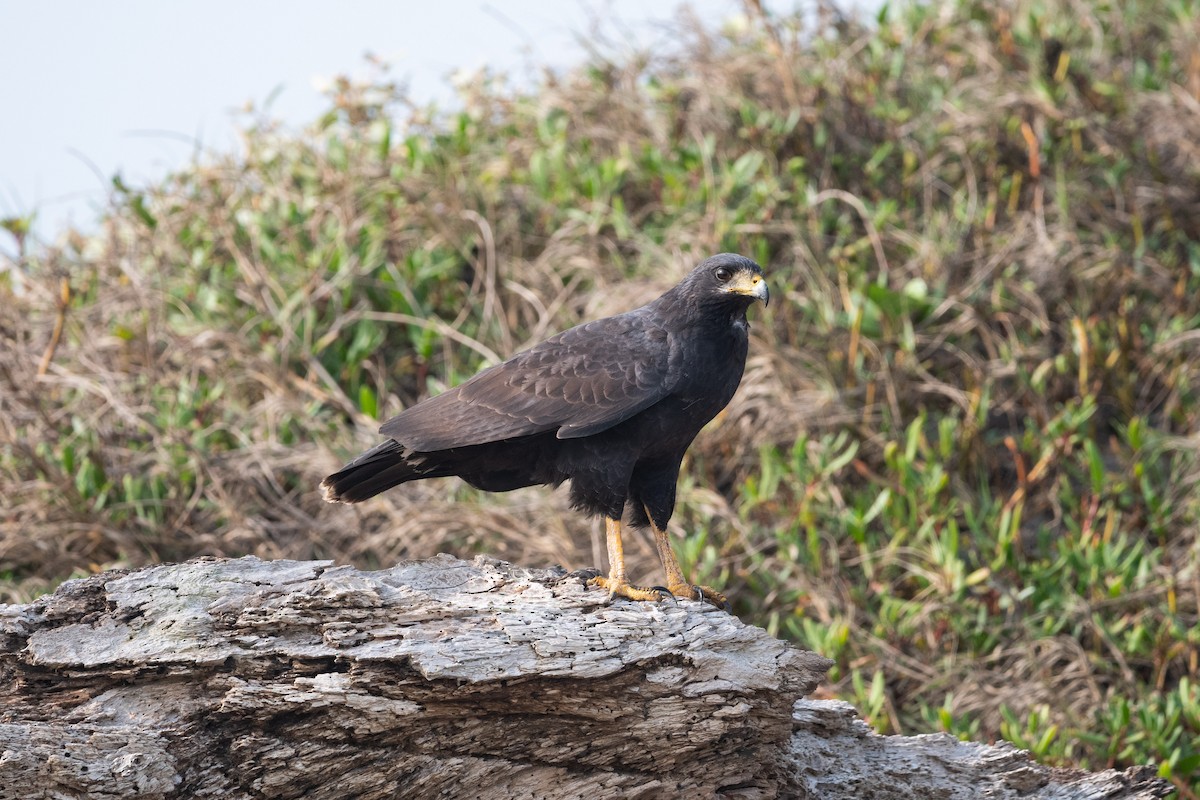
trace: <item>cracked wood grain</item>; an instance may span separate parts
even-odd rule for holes
[[[480,557],[471,562],[443,556],[372,573],[322,562],[201,559],[72,581],[30,605],[0,607],[0,798],[442,798],[899,797],[966,797],[974,794],[887,793],[899,783],[878,777],[895,764],[963,788],[984,780],[1033,790],[994,797],[1154,797],[1155,785],[1123,773],[1100,773],[1107,787],[1120,777],[1127,783],[1105,794],[1038,794],[1094,775],[1048,771],[1018,752],[945,740],[909,747],[917,739],[871,735],[848,706],[799,700],[814,689],[831,662],[788,645],[704,603],[615,603],[558,572],[529,570]]]

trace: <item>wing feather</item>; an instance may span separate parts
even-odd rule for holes
[[[476,375],[463,384],[409,408],[383,425],[381,433],[420,453],[487,443],[553,430],[563,439],[593,435],[629,418],[667,396],[673,388],[672,351],[669,335],[638,311],[577,326]]]

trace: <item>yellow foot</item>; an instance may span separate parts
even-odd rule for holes
[[[595,586],[607,590],[611,596],[618,596],[637,601],[659,601],[671,598],[671,593],[658,587],[650,588],[643,588],[634,586],[624,581],[618,582],[610,578],[602,576],[596,576],[587,581],[588,585]]]
[[[668,586],[672,595],[682,598],[706,601],[726,611],[731,611],[731,605],[725,595],[708,586],[679,583]]]

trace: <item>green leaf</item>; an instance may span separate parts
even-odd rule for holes
[[[363,384],[359,390],[359,405],[363,413],[372,418],[378,419],[378,413],[377,396],[370,386]]]

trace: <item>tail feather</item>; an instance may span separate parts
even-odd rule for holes
[[[408,461],[408,453],[403,446],[393,440],[388,440],[354,459],[337,472],[326,477],[321,484],[324,499],[328,502],[355,503],[363,501],[399,484],[422,477],[430,477],[428,470],[424,470]]]

